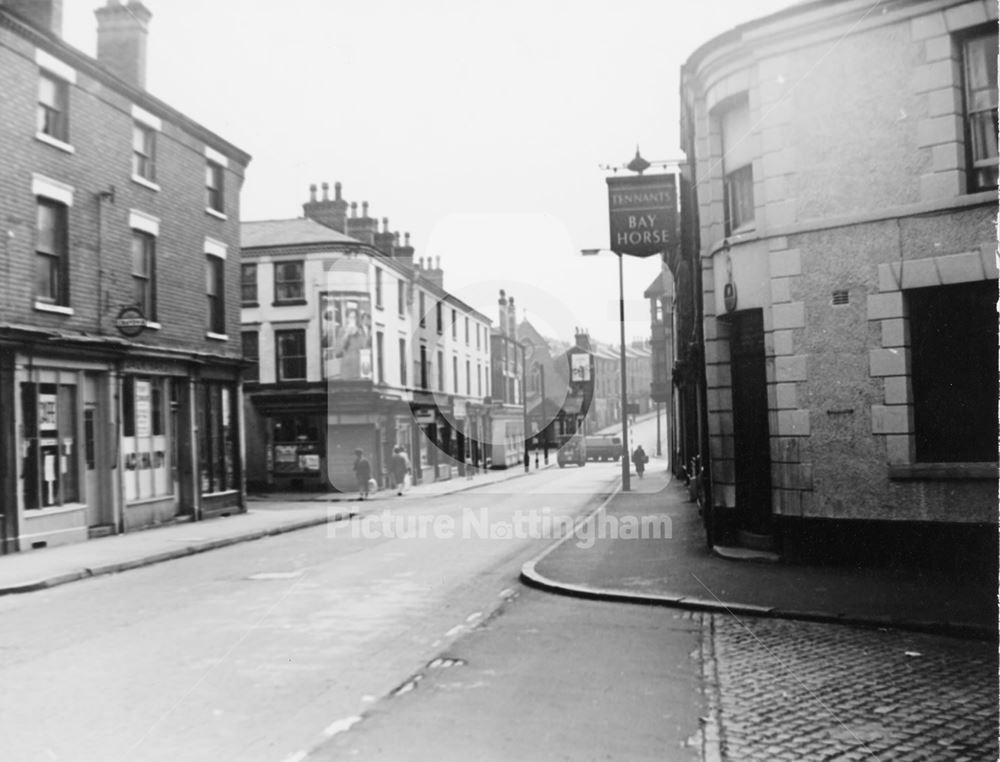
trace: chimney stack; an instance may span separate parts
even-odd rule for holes
[[[394,237],[395,239],[393,250],[393,255],[396,260],[409,267],[414,267],[414,248],[410,243],[410,233],[406,232],[404,238],[404,243],[401,247],[398,242],[399,236],[397,232]]]
[[[61,36],[62,32],[62,0],[3,0],[0,4],[37,28]]]
[[[591,351],[591,343],[589,333],[583,328],[577,328],[575,339],[576,348],[577,347],[586,351]]]
[[[427,258],[426,268],[422,272],[423,277],[437,286],[442,289],[444,288],[443,283],[443,271],[440,264],[440,258],[438,255],[433,261],[431,257]],[[409,239],[407,234],[407,244]]]
[[[331,228],[341,233],[345,233],[347,214],[347,203],[341,197],[341,182],[335,183],[335,197],[331,200],[329,196],[329,186],[328,182],[322,182],[322,200],[316,200],[316,184],[310,185],[310,200],[303,204],[303,216]]]
[[[499,292],[498,307],[498,328],[501,334],[507,335],[508,324],[507,317],[507,308],[508,302],[505,290],[501,289]]]
[[[107,5],[94,11],[98,22],[97,61],[121,79],[140,89],[145,89],[148,27],[152,14],[139,0],[130,0],[125,6],[118,0],[108,0]]]
[[[368,201],[362,202],[362,214],[359,218],[357,215],[357,205],[355,201],[351,203],[352,216],[347,221],[346,234],[360,241],[371,245],[375,245],[375,238],[378,228],[378,220],[368,216]]]
[[[382,219],[383,228],[381,232],[375,232],[375,247],[384,255],[390,258],[394,256],[395,237],[393,233],[389,231],[389,222],[387,217]]]
[[[516,330],[516,311],[513,295],[508,300],[507,318],[508,324],[507,334],[512,338],[516,338],[517,331]]]

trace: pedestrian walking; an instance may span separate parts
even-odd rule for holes
[[[632,454],[632,461],[636,468],[637,473],[640,479],[643,478],[644,470],[646,462],[648,462],[648,457],[640,443]]]
[[[371,478],[371,466],[362,449],[359,448],[355,450],[355,460],[353,466],[354,473],[355,473],[359,491],[359,500],[365,500],[369,495],[369,481]]]
[[[397,491],[397,495],[402,495],[407,485],[406,482],[411,470],[410,460],[402,447],[397,445],[394,449],[390,464],[390,469],[393,477],[394,487]]]

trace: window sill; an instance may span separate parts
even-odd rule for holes
[[[63,151],[70,154],[75,154],[75,147],[66,142],[42,132],[37,132],[35,138],[39,141]]]
[[[209,207],[206,207],[205,212],[209,215],[224,221],[228,219],[224,213]]]
[[[271,307],[298,306],[306,305],[308,303],[306,299],[302,298],[300,299],[292,299],[272,302]]]
[[[998,463],[984,462],[973,462],[969,463],[917,463],[889,465],[889,478],[894,481],[915,480],[996,480],[998,476]]]
[[[205,333],[207,339],[218,341],[228,341],[229,339],[228,334],[217,333],[209,331]]]
[[[75,315],[74,309],[70,307],[61,305],[38,301],[34,301],[34,310],[49,312],[69,316]]]
[[[130,177],[133,182],[154,191],[159,192],[161,189],[158,184],[139,175],[134,174]]]
[[[51,506],[36,508],[26,508],[24,513],[25,519],[30,519],[34,517],[56,515],[66,513],[80,512],[86,509],[86,504],[77,502],[75,503],[69,503],[58,506]]]

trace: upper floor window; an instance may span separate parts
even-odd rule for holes
[[[225,334],[224,266],[225,260],[220,257],[209,254],[206,258],[206,290],[208,306],[208,331],[217,334]]]
[[[443,305],[439,300],[436,304],[436,329],[438,334],[443,334]]]
[[[206,198],[206,207],[210,210],[222,214],[225,212],[224,201],[224,166],[211,160],[207,160],[205,172]]]
[[[405,315],[406,289],[406,284],[404,280],[400,279],[397,282],[397,310],[399,315]]]
[[[428,389],[428,371],[427,348],[423,343],[420,347],[420,389]]]
[[[62,306],[69,306],[68,269],[68,208],[65,204],[40,196],[37,200],[36,221],[36,258],[35,297],[40,301]]]
[[[132,230],[132,261],[133,295],[134,301],[148,321],[156,321],[156,238],[149,233],[138,230]]]
[[[400,382],[401,386],[407,386],[406,344],[406,340],[403,338],[398,339],[399,361],[399,366]]]
[[[244,263],[241,267],[241,301],[243,305],[256,305],[258,300],[257,281],[257,264],[253,263]]]
[[[304,299],[304,270],[302,261],[293,261],[289,262],[278,262],[274,264],[275,303],[294,301],[300,301]]]
[[[245,369],[243,377],[245,381],[255,381],[259,380],[259,335],[257,331],[245,331],[241,333],[242,351],[243,358],[254,365]]]
[[[156,130],[147,125],[136,122],[133,126],[133,140],[132,171],[134,176],[139,177],[150,182],[156,182]]]
[[[384,352],[384,333],[378,330],[375,335],[376,365],[376,376],[378,384],[385,384]]]
[[[383,309],[383,271],[379,268],[375,268],[375,304],[378,309]]]
[[[39,75],[39,87],[37,121],[37,129],[39,133],[65,143],[69,143],[69,84],[64,80],[46,71],[41,71]]]
[[[425,312],[426,308],[425,299],[425,293],[420,291],[419,296],[419,323],[420,327],[426,327],[426,316]]]
[[[480,333],[481,326],[478,324],[476,324],[476,349],[479,350],[481,349],[481,331]]]
[[[459,371],[458,358],[453,356],[452,359],[452,376],[453,386],[452,391],[455,395],[459,393]]]
[[[755,216],[752,161],[753,157],[751,144],[748,139],[751,127],[748,101],[746,95],[736,99],[722,111],[720,118],[723,156],[725,233],[727,237],[738,229],[753,222]]]
[[[468,316],[464,320],[464,334],[465,344],[468,345],[470,344],[470,322]]]
[[[437,382],[437,389],[443,393],[445,390],[445,375],[444,356],[443,352],[439,350],[437,354],[438,375]]]
[[[465,360],[465,378],[466,382],[465,387],[465,392],[467,396],[471,394],[471,365],[469,360]]]
[[[306,342],[304,329],[275,331],[276,368],[278,381],[293,380],[304,380],[306,376]]]
[[[970,192],[996,189],[998,181],[998,92],[997,77],[998,37],[995,23],[982,32],[968,38],[963,42],[962,51],[964,69],[965,127],[968,163],[968,184]]]
[[[457,339],[457,313],[455,309],[451,309],[451,333],[453,339]]]

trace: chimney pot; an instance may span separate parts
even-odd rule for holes
[[[389,221],[387,217],[384,217],[382,221],[383,223],[383,234],[389,233],[388,226],[389,228]]]
[[[362,217],[364,218],[368,218],[368,209],[369,205],[367,201],[362,202]]]
[[[405,241],[405,246],[409,247],[410,245],[410,233],[406,232],[404,237]],[[422,262],[422,257],[421,260]]]
[[[357,202],[351,202],[350,207],[351,205],[351,214],[352,218],[356,218],[357,216]]]
[[[317,186],[314,184],[310,184],[309,188],[310,196],[310,202],[315,202],[316,198]]]
[[[328,193],[329,187],[328,182],[323,182],[321,187],[323,192],[323,201],[328,201],[329,199]]]
[[[394,245],[398,246],[399,244],[400,239],[400,235],[398,231],[397,231],[393,233],[394,239]]]
[[[341,196],[342,186],[341,182],[337,181],[334,186],[335,192],[335,200],[339,201],[342,200]]]

